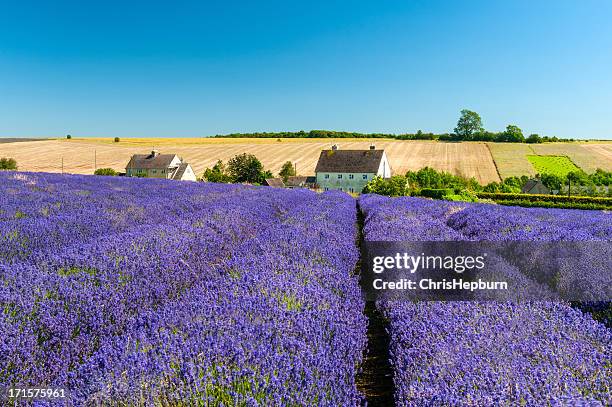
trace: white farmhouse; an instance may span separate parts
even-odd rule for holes
[[[323,150],[320,156],[315,170],[316,176],[316,183],[319,188],[325,190],[339,190],[351,193],[360,193],[365,185],[375,177],[391,178],[391,168],[386,154],[384,150],[377,150],[373,144],[369,150],[340,150],[337,145],[333,145],[331,150]]]
[[[178,156],[174,154],[160,154],[158,150],[154,150],[149,154],[137,154],[132,156],[126,167],[126,176],[135,177],[160,178],[187,181],[196,181],[197,179],[192,167]]]

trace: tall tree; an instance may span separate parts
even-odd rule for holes
[[[286,161],[281,168],[280,173],[279,171],[279,176],[282,177],[284,182],[287,182],[288,177],[297,175],[296,172],[294,164],[290,161]]]
[[[518,126],[514,125],[508,125],[505,132],[503,134],[503,141],[510,142],[514,142],[521,143],[525,141],[522,131]]]
[[[473,138],[473,136],[484,131],[484,129],[482,126],[482,120],[478,113],[465,109],[461,110],[461,115],[454,130],[455,135],[461,140],[469,140]]]
[[[567,174],[566,178],[568,183],[568,196],[571,196],[571,186],[573,182],[575,184],[573,185],[578,185],[581,181],[583,177],[582,173],[578,171],[572,171]]]
[[[268,173],[264,172],[262,163],[252,154],[243,153],[232,158],[228,161],[227,170],[233,182],[238,183],[244,182],[249,183],[262,183]]]
[[[216,164],[211,168],[207,168],[202,176],[202,180],[205,180],[209,182],[224,183],[231,183],[231,178],[226,171],[225,166],[221,160],[218,160]]]

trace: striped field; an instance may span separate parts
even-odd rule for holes
[[[408,170],[416,170],[426,166],[477,179],[482,184],[515,175],[535,175],[536,171],[528,159],[528,155],[548,155],[567,156],[579,167],[588,172],[600,168],[612,171],[612,143],[601,142],[577,143],[555,143],[535,145],[508,143],[488,143],[474,142],[452,143],[421,141],[404,141],[384,139],[367,140],[361,139],[281,139],[225,139],[221,138],[161,139],[123,139],[117,144],[111,139],[82,138],[69,140],[61,139],[4,143],[0,143],[0,157],[12,157],[16,159],[20,170],[27,171],[61,172],[63,163],[63,170],[68,173],[91,174],[95,168],[109,167],[122,171],[132,154],[149,152],[153,147],[164,153],[176,153],[190,163],[199,176],[219,159],[225,161],[233,156],[244,152],[256,155],[266,167],[276,174],[284,162],[289,160],[297,164],[298,173],[302,175],[313,174],[320,151],[329,148],[336,142],[341,149],[367,149],[371,143],[387,151],[394,174],[403,174]]]
[[[313,174],[321,150],[330,148],[336,142],[341,149],[367,149],[371,143],[386,150],[394,173],[401,174],[427,166],[474,178],[484,183],[500,180],[488,149],[484,143],[444,143],[421,141],[413,141],[346,139],[337,140],[327,139],[283,139],[279,142],[275,139],[123,139],[117,144],[108,139],[55,140],[0,144],[0,156],[15,157],[22,171],[60,172],[63,168],[65,172],[84,174],[91,174],[95,168],[109,167],[122,171],[132,154],[145,153],[154,148],[164,153],[176,153],[190,163],[199,176],[219,159],[225,161],[233,156],[244,152],[256,155],[266,167],[276,174],[284,162],[289,160],[297,164],[298,173],[304,175]]]

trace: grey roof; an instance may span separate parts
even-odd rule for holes
[[[185,171],[189,165],[190,164],[185,163],[181,163],[174,173],[172,177],[173,180],[181,180],[185,172]]]
[[[155,155],[151,154],[134,154],[131,158],[126,167],[126,169],[167,169],[172,161],[176,156],[175,154],[159,154]]]
[[[265,182],[268,186],[273,187],[281,187],[281,188],[285,186],[283,181],[282,178],[267,178],[269,179],[265,179]]]
[[[312,176],[289,176],[284,184],[289,187],[308,187],[314,185],[316,182],[316,177]]]
[[[385,150],[323,150],[320,156],[316,167],[315,172],[365,173],[376,173],[379,168]]]
[[[287,177],[287,181],[284,183],[288,186],[303,186],[307,181],[307,177],[305,176],[291,176]]]
[[[537,179],[532,179],[527,181],[521,190],[522,193],[539,194],[550,194],[550,190],[543,184],[541,180]]]

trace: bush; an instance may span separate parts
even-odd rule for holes
[[[0,170],[17,170],[17,163],[15,159],[11,158],[0,158]]]
[[[513,205],[530,207],[534,206],[543,207],[567,208],[586,209],[594,209],[598,210],[607,209],[612,209],[612,198],[602,197],[576,196],[543,195],[533,194],[519,194],[491,193],[481,192],[477,194],[478,198],[489,199],[493,200],[498,203],[504,205]]]
[[[114,142],[118,143],[119,141],[120,143],[120,138],[119,137],[115,137],[114,140]]]
[[[218,183],[231,183],[231,178],[226,171],[225,166],[221,160],[218,160],[216,164],[211,168],[207,168],[204,173],[201,179],[203,181],[213,182]]]
[[[475,194],[470,191],[466,190],[462,190],[458,193],[448,194],[443,197],[444,200],[451,201],[476,202],[477,202],[478,198]]]
[[[445,197],[450,195],[454,195],[455,193],[454,189],[448,188],[441,188],[437,189],[431,188],[424,188],[414,194],[417,196],[421,196],[436,199],[445,199]]]
[[[571,209],[594,210],[612,210],[612,205],[601,204],[597,203],[579,202],[562,202],[540,201],[532,201],[516,199],[517,200],[510,199],[506,200],[495,200],[496,204],[510,206],[533,207],[555,208],[562,209]]]
[[[406,178],[400,175],[396,175],[389,178],[376,177],[366,184],[362,192],[365,193],[373,193],[388,196],[405,196],[407,191],[407,182]]]
[[[99,168],[94,171],[94,175],[107,176],[116,176],[118,175],[116,171],[114,169],[110,168]]]
[[[593,203],[608,205],[612,206],[612,198],[602,197],[578,196],[553,195],[531,194],[493,193],[480,192],[476,194],[480,198],[499,200],[505,200],[509,199],[516,200],[522,200],[534,202],[570,202]]]
[[[66,139],[70,139],[73,137],[70,135],[66,135]]]

